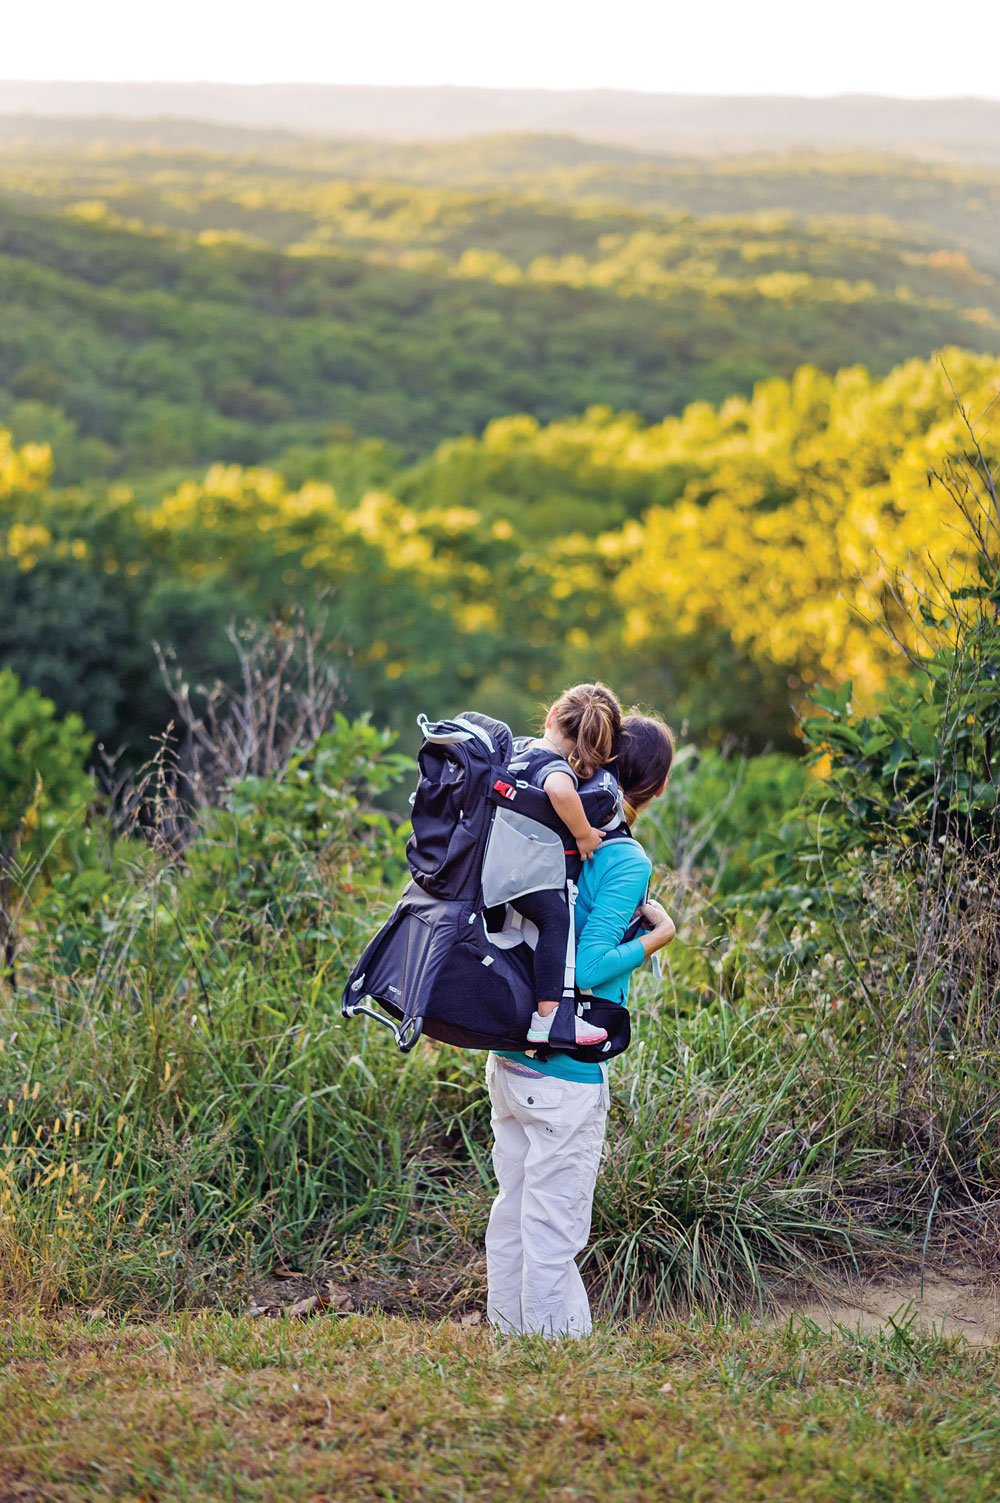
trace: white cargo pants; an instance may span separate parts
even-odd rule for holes
[[[543,1076],[532,1078],[511,1073],[491,1054],[487,1058],[486,1077],[492,1108],[493,1164],[500,1191],[492,1207],[486,1237],[488,1288],[487,1315],[494,1328],[511,1333],[541,1332],[547,1336],[586,1336],[592,1327],[588,1298],[575,1259],[586,1245],[590,1232],[593,1197],[605,1132],[609,1101],[608,1083],[580,1083]]]

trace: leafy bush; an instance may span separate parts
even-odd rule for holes
[[[39,874],[52,872],[78,835],[82,814],[95,795],[95,785],[83,768],[92,742],[78,716],[57,717],[55,706],[33,688],[23,688],[15,674],[0,669],[0,987],[5,971],[9,981],[15,980],[16,918]]]
[[[667,798],[652,807],[644,818],[643,841],[655,862],[669,868],[672,882],[679,887],[696,886],[704,895],[721,899],[762,886],[773,867],[773,849],[782,845],[788,822],[796,816],[811,776],[802,758],[778,752],[749,757],[686,745],[678,747]]]

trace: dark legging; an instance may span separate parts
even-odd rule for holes
[[[546,890],[519,897],[511,906],[537,927],[539,938],[534,954],[535,1002],[560,1000],[563,993],[569,926],[569,907],[562,891]]]

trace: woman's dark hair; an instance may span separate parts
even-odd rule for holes
[[[668,726],[656,716],[630,713],[622,721],[619,749],[615,772],[623,792],[625,812],[629,825],[633,824],[639,810],[659,793],[671,770],[674,752],[673,736]]]

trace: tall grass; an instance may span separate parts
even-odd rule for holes
[[[346,907],[335,889],[312,893],[304,931],[302,892],[279,917],[258,926],[225,902],[199,910],[184,901],[179,882],[163,878],[133,891],[134,911],[110,916],[112,941],[66,973],[35,955],[30,982],[4,1031],[5,1131],[0,1132],[0,1278],[6,1298],[50,1302],[63,1297],[161,1303],[196,1298],[221,1278],[238,1283],[260,1267],[308,1267],[359,1230],[386,1247],[432,1223],[438,1194],[436,1143],[448,1130],[457,1095],[449,1086],[449,1061],[426,1052],[401,1062],[389,1039],[342,1023],[339,988],[369,915],[360,903]]]

